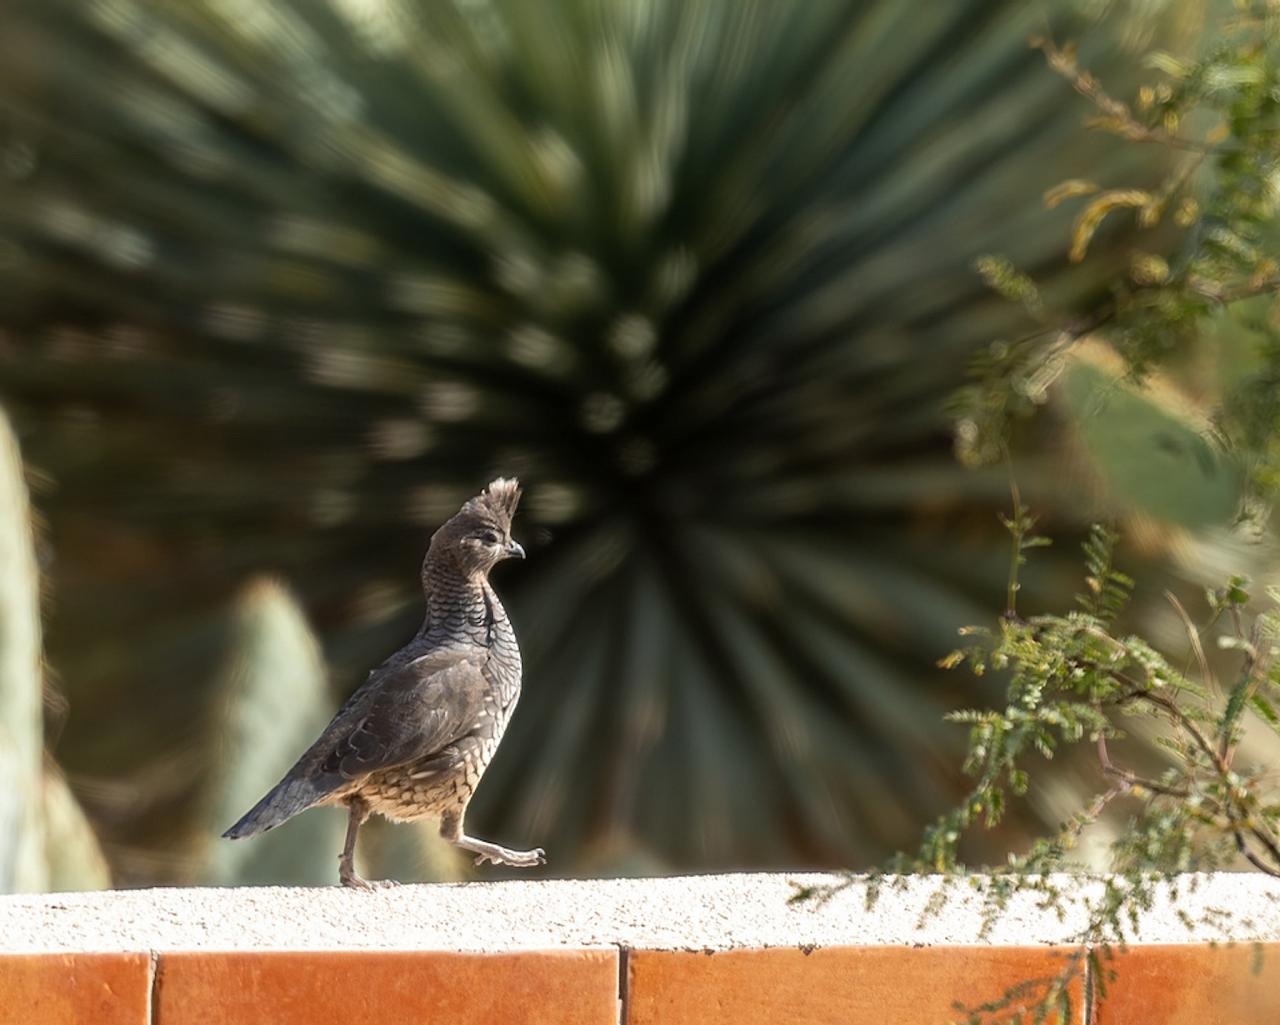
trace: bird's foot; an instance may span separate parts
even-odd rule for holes
[[[478,853],[474,860],[475,865],[482,865],[488,863],[497,864],[504,864],[516,867],[533,867],[546,864],[546,859],[544,850],[540,848],[526,851],[519,851],[498,847],[495,851]]]
[[[484,841],[466,837],[456,841],[457,846],[476,854],[474,861],[477,866],[487,863],[509,865],[515,867],[531,867],[546,864],[545,851],[541,848],[525,851],[517,851]]]
[[[388,879],[382,880],[367,880],[352,871],[340,873],[340,883],[345,888],[369,891],[394,888],[400,885],[397,881]]]

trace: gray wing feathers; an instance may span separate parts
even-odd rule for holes
[[[462,738],[473,728],[489,685],[482,671],[485,654],[469,650],[443,649],[375,672],[347,701],[322,734],[275,787],[223,835],[232,839],[248,836],[270,829],[372,772],[426,758]]]
[[[478,657],[462,657],[455,654],[445,660],[439,652],[413,661],[382,682],[356,712],[359,718],[327,757],[324,768],[337,772],[348,781],[379,770],[413,762],[437,752],[461,738],[473,728],[488,686]]]

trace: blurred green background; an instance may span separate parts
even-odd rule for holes
[[[343,815],[318,810],[249,845],[212,840],[286,768],[366,672],[419,625],[418,567],[431,530],[495,474],[520,475],[528,490],[516,530],[530,557],[496,574],[527,657],[523,703],[471,809],[476,833],[549,850],[551,875],[868,864],[905,845],[959,793],[964,730],[941,722],[946,709],[996,697],[1001,685],[935,669],[963,624],[989,619],[1002,606],[1008,547],[994,514],[1009,503],[1007,470],[961,468],[944,406],[976,348],[1024,329],[1021,311],[987,291],[972,264],[997,251],[1033,272],[1057,302],[1086,308],[1130,258],[1120,235],[1102,233],[1085,265],[1065,263],[1070,211],[1043,209],[1042,192],[1066,177],[1154,183],[1167,156],[1082,129],[1090,110],[1027,44],[1036,32],[1079,41],[1081,63],[1123,93],[1153,45],[1180,52],[1203,44],[1210,14],[1197,0],[1029,3],[1016,0],[13,0],[0,33],[0,399],[13,426],[0,502],[0,719],[3,723],[0,888],[195,882],[333,881]],[[1195,427],[1141,422],[1121,453],[1111,431],[1070,426],[1094,389],[1083,367],[1018,457],[1022,491],[1062,543],[1031,566],[1026,601],[1067,601],[1078,581],[1073,535],[1104,503],[1094,485],[1166,459],[1175,491],[1204,460],[1151,438]],[[367,872],[453,879],[464,869],[425,829],[399,826],[370,836]],[[1146,520],[1144,559],[1198,566],[1205,531],[1229,520],[1235,498],[1193,489],[1197,535]],[[1065,806],[1049,791],[975,854],[995,856]]]

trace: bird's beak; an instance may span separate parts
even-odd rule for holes
[[[515,558],[524,559],[526,554],[524,548],[517,542],[513,540],[506,546],[506,556]]]

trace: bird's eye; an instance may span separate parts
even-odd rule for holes
[[[479,540],[486,544],[491,545],[497,544],[499,539],[496,533],[491,530],[483,530],[478,535]]]

